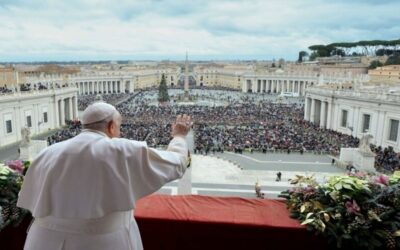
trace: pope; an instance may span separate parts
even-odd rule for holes
[[[184,173],[188,164],[188,148],[185,138],[192,124],[191,117],[186,115],[178,116],[172,126],[171,134],[173,138],[170,142],[166,150],[159,150],[148,147],[146,142],[137,141],[120,138],[120,129],[122,118],[114,106],[103,102],[97,102],[85,108],[81,120],[83,129],[81,133],[73,138],[53,145],[45,149],[35,158],[27,172],[19,195],[18,206],[30,210],[34,218],[33,222],[30,227],[24,249],[29,250],[76,250],[143,249],[139,229],[133,216],[133,212],[137,200],[158,190],[165,184],[181,177]]]

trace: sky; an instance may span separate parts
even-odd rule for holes
[[[121,60],[183,60],[187,50],[191,60],[269,60],[276,59],[295,60],[298,56],[298,52],[314,44],[328,44],[334,42],[353,42],[361,40],[387,40],[400,39],[400,0],[207,0],[45,0],[0,0],[0,62],[37,61]]]

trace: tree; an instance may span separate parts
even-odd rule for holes
[[[332,53],[332,51],[336,48],[330,45],[324,46],[326,45],[313,45],[308,48],[311,50],[312,50],[316,57],[329,57]]]
[[[375,69],[375,68],[383,66],[383,65],[379,60],[375,60],[371,62],[368,68],[371,69]]]
[[[308,53],[305,51],[300,51],[299,53],[298,62],[303,62],[303,58],[306,56],[308,56]]]
[[[400,55],[393,55],[389,57],[386,62],[385,65],[399,65],[400,63]]]
[[[316,52],[312,52],[309,58],[310,61],[314,61],[318,55]]]
[[[164,73],[162,76],[159,88],[158,99],[159,102],[168,102],[170,100],[169,96],[166,82]]]
[[[336,55],[344,56],[349,55],[357,56],[368,55],[384,55],[399,54],[400,38],[395,40],[364,40],[356,42],[339,42],[333,43],[326,45],[319,44],[308,47],[312,52],[310,56],[310,60],[318,57],[322,57]]]

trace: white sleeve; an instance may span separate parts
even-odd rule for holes
[[[187,143],[185,139],[181,137],[175,137],[169,144],[167,148],[167,151],[175,152],[179,154],[184,157],[181,157],[182,164],[186,167],[188,164],[189,159],[188,156],[188,148]]]
[[[139,170],[135,168],[138,166],[132,166],[138,171],[130,177],[133,177],[132,182],[135,195],[135,201],[158,190],[165,184],[181,177],[186,170],[188,162],[188,147],[184,138],[178,138],[173,139],[169,144],[167,150],[160,150],[152,148],[149,148],[145,142],[143,144],[140,155],[140,165]]]

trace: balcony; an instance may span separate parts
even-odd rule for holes
[[[142,199],[138,202],[135,214],[141,233],[144,249],[148,250],[157,249],[225,249],[285,249],[308,250],[327,249],[327,243],[306,230],[297,220],[291,219],[284,203],[278,200],[250,199],[231,197],[216,197],[193,195],[181,196],[159,195],[153,195]],[[26,235],[26,230],[29,224],[28,218],[17,228],[7,228],[0,232],[0,245],[2,249],[13,250],[22,249]]]

